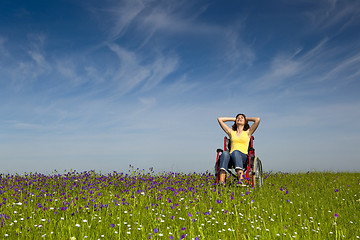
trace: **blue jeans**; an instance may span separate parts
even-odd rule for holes
[[[246,165],[248,157],[248,155],[241,152],[237,150],[234,150],[231,154],[227,151],[224,151],[222,154],[221,153],[219,166],[220,170],[224,170],[226,171],[229,167],[229,163],[233,163],[232,164],[236,170],[237,169],[245,170]]]

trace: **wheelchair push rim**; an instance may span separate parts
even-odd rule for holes
[[[261,160],[256,156],[254,160],[253,178],[253,186],[256,187],[262,187],[263,185],[263,173]]]

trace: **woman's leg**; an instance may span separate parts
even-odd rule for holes
[[[236,150],[232,152],[231,157],[231,158],[233,161],[235,168],[239,181],[242,181],[244,178],[244,171],[247,155],[237,150]]]
[[[227,170],[230,159],[230,155],[228,151],[225,151],[221,154],[220,159],[219,167],[220,171],[220,182],[225,182],[226,178],[226,170]]]

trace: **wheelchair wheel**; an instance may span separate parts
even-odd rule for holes
[[[263,185],[263,173],[261,160],[256,156],[254,160],[254,167],[253,171],[254,176],[253,181],[254,179],[254,186],[258,187],[262,187]]]

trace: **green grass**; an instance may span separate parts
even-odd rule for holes
[[[236,187],[228,183],[226,187],[217,186],[213,175],[209,173],[195,173],[191,174],[175,173],[156,173],[136,170],[128,173],[113,173],[105,175],[93,171],[79,173],[74,171],[62,174],[55,173],[48,175],[34,173],[22,175],[0,175],[0,239],[183,239],[337,239],[360,239],[360,173],[311,172],[305,173],[266,173],[263,188]]]

